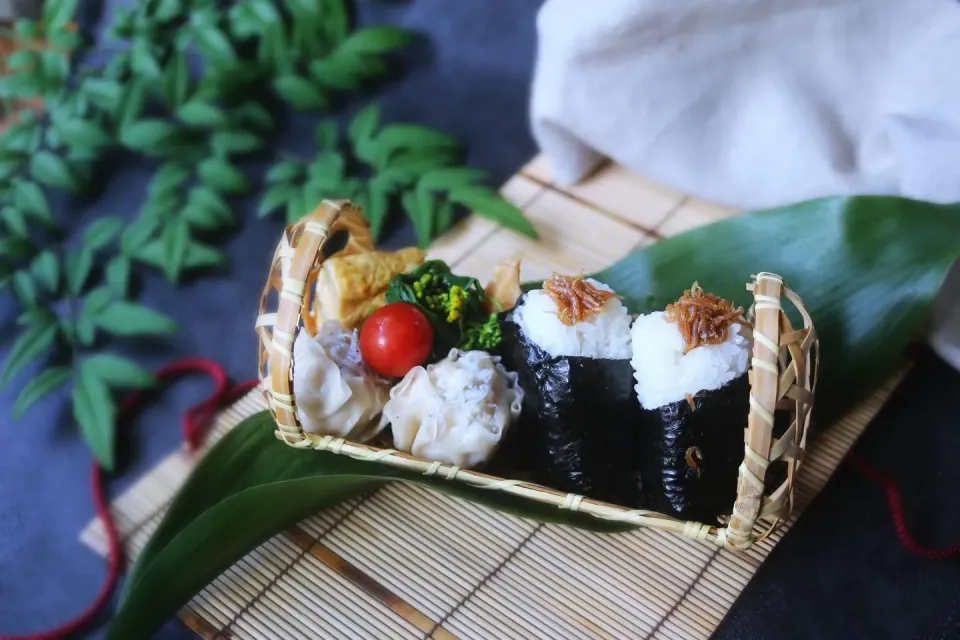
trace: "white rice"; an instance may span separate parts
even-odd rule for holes
[[[619,299],[610,299],[600,312],[584,321],[568,326],[559,320],[557,304],[543,289],[527,292],[513,316],[515,321],[526,336],[551,356],[580,356],[598,359],[627,359],[631,357],[630,315]],[[613,291],[609,287],[593,279],[586,280],[594,286],[605,291]]]
[[[726,341],[716,345],[702,345],[684,354],[684,341],[677,324],[665,320],[663,311],[639,316],[634,322],[631,330],[633,349],[632,363],[638,399],[645,409],[652,409],[684,399],[701,391],[718,389],[728,382],[742,375],[747,370],[750,351],[750,330],[738,323],[731,324]]]

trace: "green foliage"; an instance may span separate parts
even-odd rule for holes
[[[48,0],[41,21],[19,20],[14,28],[21,39],[54,45],[19,50],[6,61],[12,72],[0,80],[0,99],[43,100],[43,112],[26,111],[0,137],[0,290],[14,296],[22,310],[10,353],[0,372],[2,385],[26,377],[13,411],[18,416],[59,389],[68,389],[79,428],[98,460],[109,468],[113,461],[115,390],[149,384],[149,376],[131,361],[102,352],[111,343],[174,332],[171,319],[130,299],[134,281],[146,270],[156,269],[174,284],[188,272],[222,266],[226,256],[208,240],[237,226],[231,200],[260,188],[260,216],[282,209],[289,221],[301,217],[322,199],[348,197],[363,205],[377,235],[392,212],[404,210],[412,218],[422,245],[451,225],[455,206],[464,205],[522,232],[533,233],[522,216],[482,184],[484,173],[463,167],[461,145],[447,135],[418,125],[382,124],[375,104],[363,109],[351,120],[343,137],[334,119],[320,120],[315,133],[318,154],[312,159],[281,158],[258,186],[242,163],[268,146],[277,124],[265,105],[273,95],[294,110],[331,113],[344,97],[390,71],[389,56],[413,43],[415,34],[389,25],[352,29],[348,0],[239,0],[225,8],[208,0],[149,0],[115,12],[109,35],[128,44],[101,69],[73,69],[72,56],[87,44],[69,27],[79,1]],[[134,217],[122,211],[87,225],[76,243],[73,225],[58,210],[66,196],[89,193],[98,159],[108,151],[155,158],[157,167]],[[194,53],[201,57],[202,71],[192,74],[188,63]]]

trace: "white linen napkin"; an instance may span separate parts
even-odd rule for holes
[[[778,206],[818,197],[853,194],[891,194],[938,202],[960,202],[960,3],[953,0],[607,0],[546,0],[537,17],[538,48],[531,102],[531,128],[559,183],[576,183],[606,157],[675,189],[727,206],[747,210]],[[938,298],[937,323],[930,344],[960,370],[960,273],[953,273]]]

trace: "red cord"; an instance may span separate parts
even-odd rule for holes
[[[859,455],[852,454],[849,460],[854,469],[871,481],[880,485],[884,490],[889,509],[893,518],[895,532],[902,546],[921,558],[939,560],[951,558],[960,554],[960,543],[941,548],[932,548],[924,545],[915,539],[909,530],[900,492],[894,480]]]
[[[0,640],[58,640],[72,636],[90,623],[106,605],[116,586],[123,568],[124,562],[122,543],[110,510],[104,486],[104,474],[102,469],[95,461],[92,468],[92,492],[97,515],[103,523],[108,542],[108,576],[96,599],[77,617],[53,629],[29,635],[19,636],[0,635]],[[158,380],[162,381],[193,373],[204,373],[214,381],[215,389],[206,400],[190,408],[184,416],[182,427],[184,438],[191,450],[195,450],[202,442],[207,428],[218,410],[227,404],[232,402],[257,385],[257,381],[253,380],[230,387],[226,373],[221,366],[212,361],[200,358],[190,358],[176,361],[160,369],[157,373]],[[118,411],[118,421],[122,422],[139,408],[150,390],[133,392],[125,398]]]

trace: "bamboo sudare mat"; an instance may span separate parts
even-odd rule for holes
[[[414,486],[395,484],[317,515],[266,542],[237,563],[193,599],[179,617],[203,638],[315,639],[472,638],[493,639],[704,638],[710,635],[788,526],[744,554],[649,530],[607,536],[521,519]],[[523,280],[543,279],[554,271],[573,272],[598,270],[640,245],[735,213],[651,183],[617,166],[609,166],[579,186],[562,189],[552,184],[545,161],[537,158],[504,186],[502,193],[527,211],[542,235],[536,244],[473,215],[435,245],[431,254],[486,282],[496,262],[514,252],[523,252]],[[113,503],[128,554],[135,556],[151,534],[195,460],[189,453],[179,451],[166,459]],[[893,380],[812,444],[797,490],[798,512],[814,497],[893,390]],[[247,416],[265,408],[261,395],[255,391],[221,414],[209,440],[214,441]],[[102,526],[94,521],[80,534],[84,542],[102,555],[107,551]]]

